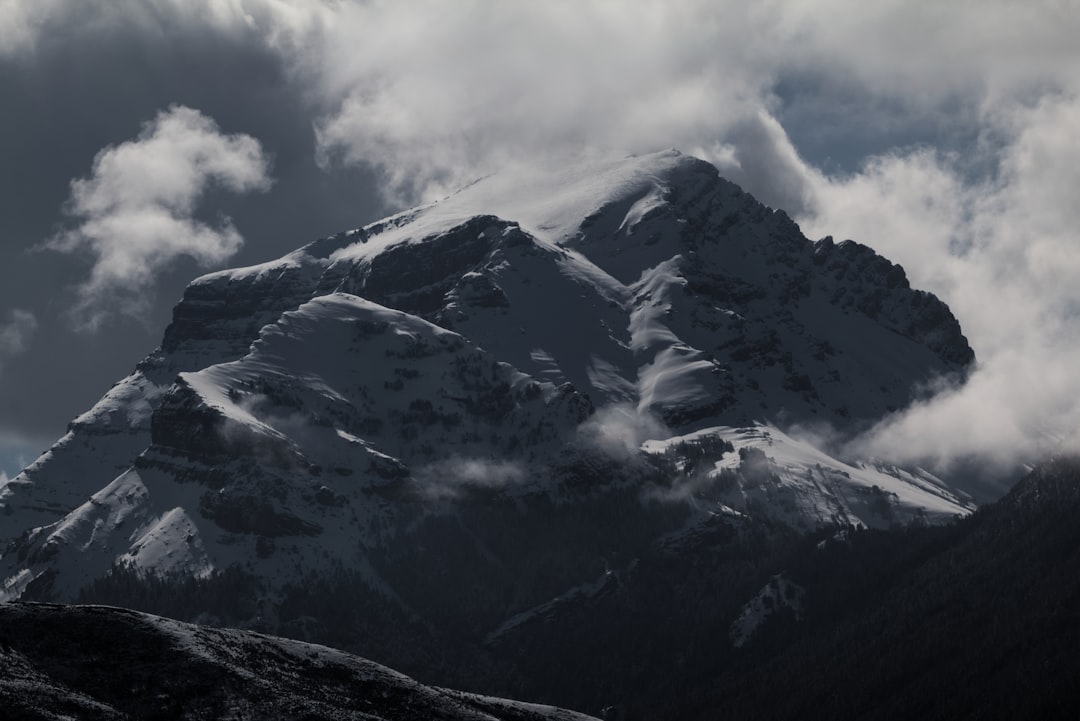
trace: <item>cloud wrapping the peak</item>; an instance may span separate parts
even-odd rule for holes
[[[629,8],[621,3],[449,3],[428,1],[405,4],[378,1],[350,7],[330,36],[315,83],[328,111],[317,126],[319,148],[326,162],[368,163],[383,171],[390,191],[408,199],[437,195],[513,161],[598,151],[649,151],[668,146],[688,147],[757,111],[766,74],[724,74],[724,65],[745,67],[736,38],[747,13],[733,5],[726,23],[700,3],[641,3]]]
[[[735,1],[511,3],[483,0],[455,4],[431,0],[403,3],[376,1],[338,6],[334,22],[324,26],[320,49],[297,56],[294,66],[305,68],[323,113],[316,127],[323,162],[369,163],[384,172],[388,192],[403,203],[432,197],[511,162],[593,151],[643,152],[674,146],[724,164],[735,150],[739,162],[727,164],[733,179],[768,202],[799,213],[805,190],[790,176],[793,148],[779,124],[786,94],[805,94],[835,106],[832,119],[859,131],[866,121],[898,133],[912,117],[930,126],[976,123],[999,103],[1030,97],[1033,88],[1050,89],[1074,86],[1080,70],[1074,39],[1080,31],[1080,13],[1062,11],[1059,3],[1041,3],[1034,9],[1005,2],[976,3],[965,1],[930,8],[896,0],[858,5],[842,0],[814,3],[780,0],[749,4]]]
[[[95,259],[89,278],[80,287],[74,317],[83,328],[94,329],[113,313],[138,317],[146,308],[155,276],[181,256],[188,256],[204,267],[224,262],[239,249],[244,239],[226,216],[214,227],[195,218],[196,207],[209,189],[216,187],[238,194],[265,190],[270,186],[269,161],[257,140],[244,134],[224,135],[212,119],[191,108],[174,105],[144,125],[136,139],[102,149],[95,158],[90,176],[73,180],[66,212],[78,225],[51,238],[45,247],[62,252],[86,252]]]
[[[938,294],[950,305],[976,350],[979,364],[969,382],[888,418],[857,444],[858,450],[900,461],[928,463],[943,471],[960,461],[983,463],[991,476],[1018,463],[1033,463],[1062,445],[1080,451],[1080,374],[1080,289],[1080,207],[1069,197],[1080,184],[1080,142],[1074,131],[1080,121],[1080,95],[1056,94],[1031,103],[998,108],[991,129],[998,141],[981,147],[979,161],[993,172],[973,175],[965,171],[965,159],[920,148],[871,158],[859,172],[843,178],[817,178],[814,182],[812,210],[799,219],[809,232],[858,238],[905,267],[916,284]]]
[[[404,10],[401,3],[374,2],[346,10],[328,36],[314,85],[325,109],[317,125],[319,148],[327,161],[373,165],[384,173],[388,191],[402,202],[435,195],[507,163],[610,150],[641,152],[672,145],[707,159],[760,199],[791,213],[812,238],[828,234],[863,242],[905,267],[914,286],[934,291],[950,305],[975,349],[981,364],[968,385],[888,419],[862,442],[864,450],[894,459],[929,463],[942,470],[978,455],[993,464],[1034,461],[1058,440],[1080,431],[1080,376],[1068,370],[1080,366],[1080,299],[1074,289],[1080,276],[1080,207],[1072,196],[1080,185],[1080,53],[1076,52],[1080,15],[1072,3],[955,2],[931,7],[895,0],[857,5],[843,0],[762,2],[593,3],[514,5],[476,0],[455,12],[434,1]],[[877,149],[856,163],[827,170],[802,154],[793,138],[829,138],[834,152],[859,139]],[[367,42],[344,48],[360,32]]]

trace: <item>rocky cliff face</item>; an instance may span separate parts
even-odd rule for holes
[[[845,463],[783,431],[789,425],[823,423],[848,433],[904,405],[935,376],[962,375],[974,358],[955,320],[940,300],[910,288],[902,270],[855,242],[808,241],[784,214],[762,206],[701,161],[670,152],[521,177],[489,177],[438,203],[311,244],[275,262],[201,277],[185,291],[161,346],[82,417],[54,447],[0,490],[2,599],[29,596],[71,599],[119,565],[146,573],[205,579],[234,566],[266,582],[267,614],[275,615],[289,585],[346,568],[368,586],[407,608],[421,609],[447,570],[476,582],[485,598],[455,620],[495,628],[506,619],[594,577],[609,561],[717,519],[764,518],[802,529],[833,521],[876,526],[968,512],[964,494],[930,475],[848,459]],[[522,579],[521,568],[545,567],[544,578]]]

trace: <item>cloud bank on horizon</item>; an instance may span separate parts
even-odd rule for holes
[[[566,157],[675,147],[705,158],[766,203],[787,210],[811,237],[829,234],[866,243],[905,267],[914,285],[937,293],[955,310],[981,362],[970,383],[887,420],[862,441],[865,448],[887,458],[942,466],[975,455],[996,463],[1037,458],[1080,430],[1080,334],[1077,330],[1080,206],[1072,197],[1080,182],[1080,50],[1080,7],[1070,0],[1025,3],[961,0],[931,7],[895,0],[879,2],[772,0],[756,3],[707,0],[504,3],[496,0],[389,2],[294,0],[8,0],[0,12],[0,61],[31,66],[48,33],[79,31],[79,37],[100,39],[120,27],[155,38],[180,28],[273,54],[314,128],[311,151],[329,175],[357,165],[377,170],[385,198],[399,206],[445,194],[476,177],[516,164],[556,163]],[[236,240],[229,229],[195,225],[194,248],[164,248],[163,264],[175,252],[204,252],[206,262],[223,262]],[[85,293],[107,288],[97,280],[109,251],[128,253],[129,240],[113,247],[89,230],[78,243],[97,258]]]

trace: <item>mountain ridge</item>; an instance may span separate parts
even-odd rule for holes
[[[604,521],[606,531],[635,547],[724,515],[760,515],[802,529],[836,521],[879,526],[967,513],[973,505],[965,493],[924,471],[836,459],[780,429],[800,422],[825,423],[852,432],[911,401],[914,392],[939,375],[963,375],[974,357],[954,318],[937,298],[911,289],[902,270],[858,243],[806,240],[788,217],[756,202],[702,161],[668,151],[527,177],[487,178],[442,201],[307,245],[275,262],[203,276],[189,285],[159,348],[75,422],[62,440],[2,489],[1,597],[75,598],[81,589],[125,563],[142,572],[202,576],[238,565],[278,585],[297,579],[297,569],[353,568],[392,597],[401,597],[386,578],[388,545],[438,526],[492,493],[524,514],[534,505],[568,517],[606,497],[627,516]],[[499,584],[515,582],[505,569],[540,552],[551,531],[498,548],[494,511],[484,511],[452,541],[475,568],[502,568]],[[560,571],[564,591],[592,577],[595,556]],[[501,611],[507,617],[551,598],[537,595]]]
[[[745,657],[694,693],[672,700],[658,718],[712,719],[719,703],[733,716],[808,719],[978,718],[982,719],[1065,718],[1077,711],[1076,668],[1078,568],[1076,515],[1080,509],[1080,456],[1062,453],[1039,464],[1000,499],[947,527],[848,533],[821,540],[818,547],[789,560],[789,568],[806,587],[803,621],[779,617],[763,639],[752,639]],[[775,678],[789,679],[782,697],[775,693]]]
[[[14,603],[0,605],[1,657],[5,662],[5,675],[0,681],[0,697],[6,719],[48,720],[77,717],[81,719],[211,719],[234,718],[287,719],[360,719],[371,721],[424,718],[451,721],[595,721],[593,717],[548,706],[511,701],[427,686],[383,666],[330,648],[243,631],[212,629],[114,607]],[[122,648],[123,655],[107,651]]]

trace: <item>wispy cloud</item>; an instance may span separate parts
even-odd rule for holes
[[[13,0],[0,3],[0,58],[32,51],[43,26],[60,7],[62,0],[42,0],[34,2],[28,2],[24,0]]]
[[[454,456],[418,469],[415,476],[420,485],[420,492],[426,497],[433,499],[450,499],[457,498],[470,489],[500,489],[521,484],[527,479],[526,469],[522,464],[512,461],[473,457]]]
[[[810,233],[833,233],[862,240],[905,266],[916,284],[935,292],[950,304],[976,349],[980,364],[970,382],[887,419],[860,443],[864,450],[901,460],[916,460],[946,469],[955,462],[982,459],[986,465],[1006,468],[1018,461],[1032,462],[1080,434],[1080,376],[1074,371],[1080,364],[1080,295],[1076,291],[1080,270],[1080,248],[1075,229],[1080,226],[1080,209],[1069,195],[1080,183],[1080,143],[1073,130],[1080,122],[1080,96],[1060,94],[996,111],[986,132],[994,134],[996,142],[981,145],[978,158],[962,158],[919,147],[873,158],[856,174],[835,180],[812,174],[813,209],[800,219]],[[989,170],[971,173],[973,159]]]
[[[599,409],[584,423],[579,427],[579,439],[593,450],[615,459],[625,461],[634,459],[640,456],[642,442],[651,439],[661,439],[671,436],[671,431],[652,415],[646,412],[642,413],[632,404],[617,403],[608,405]]]
[[[381,2],[350,6],[329,36],[315,86],[327,111],[317,125],[319,148],[325,161],[372,164],[383,173],[389,190],[407,198],[437,195],[504,165],[586,152],[653,150],[665,146],[693,147],[758,110],[767,75],[739,62],[738,36],[748,19],[744,8],[733,3],[721,19],[703,3],[642,3],[629,7],[620,3],[443,3],[426,1],[408,4]],[[740,66],[742,73],[724,72],[728,66]],[[359,32],[366,42],[352,42]]]
[[[20,309],[12,309],[8,314],[8,322],[0,322],[0,372],[3,368],[3,362],[26,351],[38,324],[35,315],[28,311]]]
[[[224,135],[212,119],[191,108],[174,105],[145,124],[136,139],[105,148],[96,155],[90,177],[73,180],[66,212],[78,225],[49,239],[45,247],[65,253],[86,252],[95,260],[89,278],[80,287],[74,317],[82,327],[93,330],[114,313],[138,316],[147,308],[155,276],[181,256],[188,256],[204,267],[220,263],[232,256],[242,245],[242,237],[226,216],[214,227],[195,219],[196,206],[208,189],[216,186],[239,194],[269,188],[269,162],[257,140],[244,134]]]
[[[0,485],[14,477],[36,457],[42,447],[48,446],[48,441],[44,440],[32,439],[0,429]]]

